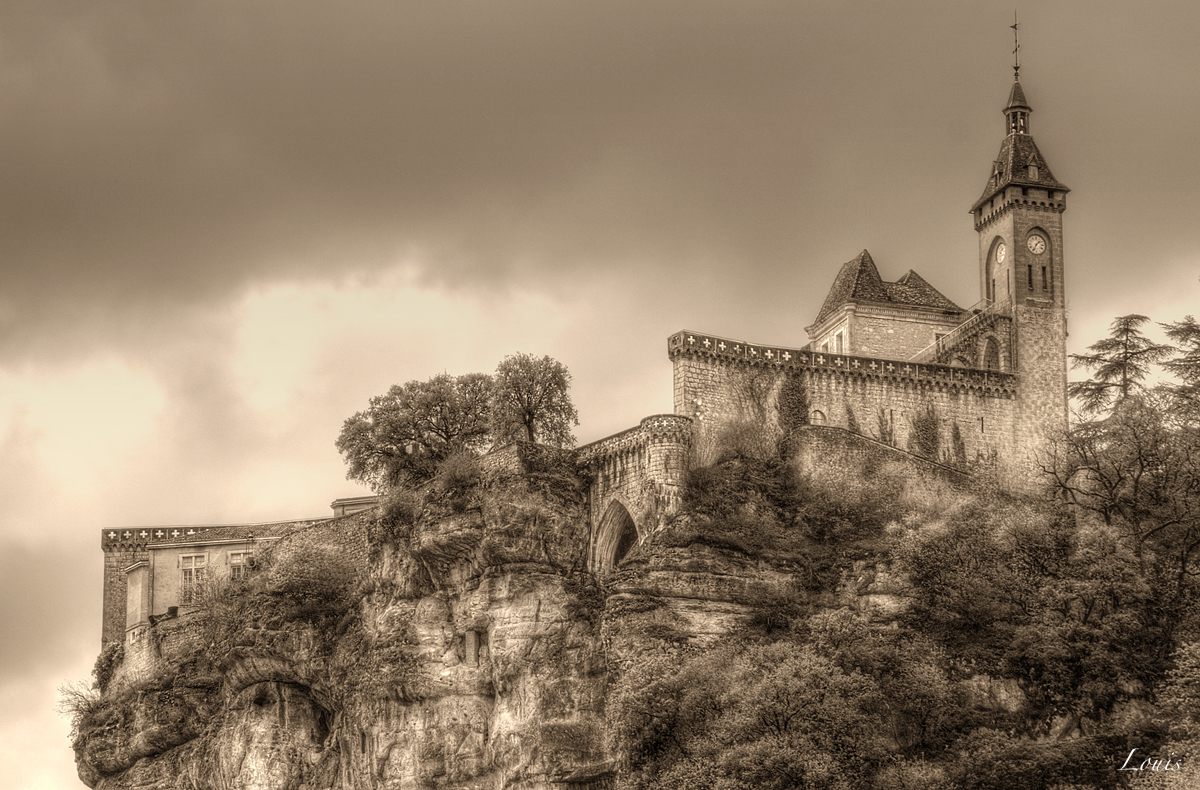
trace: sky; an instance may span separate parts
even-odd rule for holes
[[[661,2],[346,2],[10,0],[0,5],[0,759],[7,788],[78,788],[65,720],[54,710],[59,685],[87,678],[100,645],[101,529],[129,525],[243,523],[328,515],[331,500],[367,492],[347,479],[334,442],[343,421],[393,384],[492,369],[508,353],[550,355],[571,369],[580,443],[595,440],[673,408],[666,338],[679,329],[799,347],[839,266],[867,248],[887,281],[913,269],[963,307],[978,302],[978,246],[968,209],[981,194],[1004,133],[1003,109],[1012,81],[1012,9],[982,2]],[[1163,322],[1200,312],[1200,77],[1200,7],[1192,2],[1057,2],[1020,5],[1022,86],[1033,109],[1030,129],[1056,178],[1071,187],[1064,223],[1070,352],[1096,341],[1115,316],[1138,312]]]

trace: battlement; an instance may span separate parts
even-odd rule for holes
[[[784,370],[810,370],[845,376],[901,382],[912,382],[934,387],[969,389],[989,397],[1013,397],[1017,388],[1017,377],[1013,374],[990,370],[818,352],[808,350],[756,344],[683,330],[668,338],[668,353],[673,362],[686,356],[706,358],[715,361],[725,360],[732,363],[771,366]]]
[[[605,459],[637,450],[643,448],[652,441],[665,439],[687,446],[691,441],[692,420],[685,416],[670,414],[658,414],[644,418],[639,425],[582,446],[576,449],[577,457],[581,464],[593,465]]]

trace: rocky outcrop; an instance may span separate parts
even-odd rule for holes
[[[799,610],[848,606],[892,616],[904,606],[899,584],[874,557],[849,558],[834,570],[835,588],[816,590],[799,583],[804,557],[749,553],[663,533],[648,534],[608,578],[597,579],[585,571],[590,540],[586,481],[569,456],[540,458],[493,468],[395,499],[379,509],[332,520],[283,540],[245,586],[221,591],[203,610],[155,625],[143,645],[131,647],[102,698],[81,717],[76,746],[81,779],[100,790],[185,787],[196,790],[329,788],[582,790],[612,787],[621,755],[613,753],[605,705],[616,676],[649,658],[714,645],[731,634],[782,627]]]

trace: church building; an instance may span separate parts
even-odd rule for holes
[[[1018,478],[1035,479],[1041,453],[1067,425],[1064,272],[1062,218],[1068,188],[1056,179],[1031,134],[1031,113],[1017,69],[1003,113],[1005,127],[998,157],[990,163],[983,193],[969,208],[978,241],[979,302],[965,309],[955,304],[913,270],[893,282],[884,281],[866,249],[841,267],[814,321],[806,328],[808,344],[791,348],[728,339],[697,332],[679,332],[667,341],[674,365],[675,411],[712,430],[731,419],[750,419],[738,397],[738,381],[756,372],[773,371],[799,378],[807,395],[809,424],[840,426],[901,449],[911,449],[914,421],[936,419],[940,441],[937,460],[962,467],[977,461],[997,462]]]

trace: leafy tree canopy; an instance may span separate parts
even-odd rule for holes
[[[335,444],[348,465],[347,478],[365,483],[378,492],[387,491],[406,478],[421,480],[431,477],[439,462],[458,451],[482,451],[491,441],[489,415],[493,386],[491,378],[485,374],[472,373],[457,377],[441,374],[426,381],[414,381],[391,387],[387,393],[371,398],[368,408],[347,419]]]
[[[579,424],[577,412],[569,397],[570,373],[564,365],[548,356],[539,358],[529,354],[517,354],[506,357],[498,366],[495,373],[491,417],[492,430],[498,441],[523,440],[548,444],[561,448],[572,446],[575,441],[570,428]]]

